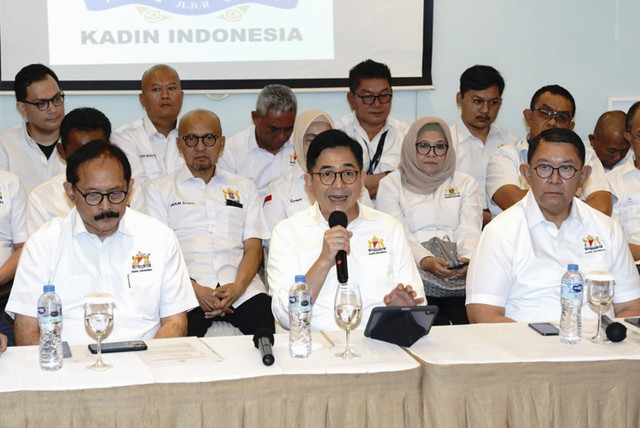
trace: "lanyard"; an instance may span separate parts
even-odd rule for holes
[[[380,161],[384,146],[385,141],[388,131],[388,130],[382,134],[375,153],[373,158],[370,160],[370,164],[368,169],[367,174],[373,174],[375,169],[378,165]],[[365,139],[365,145],[368,150],[368,145]]]

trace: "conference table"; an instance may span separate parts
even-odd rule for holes
[[[363,357],[345,361],[333,355],[344,348],[344,332],[314,332],[314,349],[309,359],[289,358],[287,334],[275,336],[274,353],[276,361],[273,366],[264,366],[250,336],[148,340],[149,351],[103,355],[113,368],[99,373],[85,368],[96,358],[83,346],[71,346],[73,355],[57,373],[39,370],[36,347],[11,348],[0,357],[0,427],[51,426],[128,426],[320,427],[629,427],[640,427],[640,329],[630,326],[625,342],[596,345],[587,340],[595,326],[586,324],[582,342],[576,345],[561,344],[556,336],[540,336],[524,323],[433,327],[428,335],[407,349],[363,337],[362,330],[352,332],[352,343]]]

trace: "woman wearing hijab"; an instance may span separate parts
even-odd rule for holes
[[[455,171],[456,159],[455,149],[451,144],[450,127],[439,118],[426,117],[414,121],[404,139],[399,168],[381,180],[376,202],[378,209],[397,218],[403,223],[416,262],[419,266],[428,302],[439,307],[439,322],[459,324],[468,322],[464,305],[467,265],[479,239],[482,225],[482,213],[477,182],[471,176]],[[455,243],[460,267],[451,268],[434,237],[446,240],[445,236]]]
[[[296,118],[292,134],[292,138],[296,155],[296,165],[287,173],[270,184],[268,188],[263,207],[267,221],[271,231],[282,220],[297,212],[310,207],[315,201],[306,187],[304,180],[304,175],[307,171],[306,164],[306,155],[309,145],[316,135],[326,130],[333,129],[334,125],[333,121],[328,114],[320,110],[309,110],[302,113]],[[373,206],[368,194],[365,190],[359,201],[368,206]]]

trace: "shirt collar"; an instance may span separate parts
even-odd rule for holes
[[[184,183],[190,181],[195,183],[198,182],[205,184],[203,180],[195,177],[189,169],[185,163],[176,173],[176,178],[179,183]],[[226,176],[226,172],[222,170],[216,165],[215,171],[213,176],[209,183],[218,182],[225,183],[227,180]]]
[[[353,118],[354,127],[356,131],[363,136],[367,136],[368,141],[368,136],[366,131],[364,129],[360,124],[354,112],[352,112]],[[387,117],[384,125],[378,133],[374,138],[374,139],[390,129],[392,133],[395,132],[393,125],[389,122],[389,117]],[[389,138],[389,136],[386,137]]]
[[[310,219],[313,224],[316,224],[325,228],[329,228],[328,222],[321,213],[317,200],[312,207],[312,212],[310,216]],[[362,219],[368,220],[372,219],[369,212],[368,213],[368,208],[362,205],[358,202],[357,202],[359,209],[359,215],[356,219],[349,223],[347,229],[354,227],[362,221]]]
[[[68,216],[72,217],[72,236],[75,237],[79,235],[84,233],[92,235],[94,234],[89,233],[80,215],[75,207],[74,207]],[[126,214],[130,209],[126,208],[125,212],[118,224],[118,230],[114,233],[121,233],[126,235],[133,236],[133,232],[134,232],[128,224],[128,218]]]
[[[551,224],[551,222],[546,219],[541,211],[539,206],[533,194],[532,190],[529,190],[523,199],[522,204],[529,229],[531,230],[537,225],[541,223]],[[569,214],[567,218],[563,222],[563,224],[576,219],[580,222],[582,217],[578,208],[579,200],[575,197],[573,197]]]
[[[469,130],[465,123],[463,121],[461,117],[456,123],[456,131],[458,135],[458,141],[463,141],[469,138],[476,138]],[[486,140],[487,140],[491,137],[497,133],[496,129],[493,123],[490,125]]]
[[[158,135],[157,136],[163,139],[177,138],[177,129],[175,128],[171,131],[167,137],[162,134],[158,132],[155,126],[151,121],[147,114],[145,114],[142,119],[143,121],[143,126],[146,135],[149,140],[154,136]],[[177,117],[176,125],[180,121],[180,117]]]

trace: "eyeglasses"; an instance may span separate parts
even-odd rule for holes
[[[563,165],[559,167],[553,167],[548,164],[541,164],[534,168],[534,169],[539,177],[543,179],[546,179],[552,176],[554,171],[557,171],[559,176],[563,179],[568,180],[574,177],[578,169],[570,165]]]
[[[46,99],[40,100],[36,102],[32,102],[24,100],[21,102],[28,104],[36,106],[39,111],[44,111],[48,109],[51,102],[55,106],[60,106],[64,103],[65,93],[59,93],[50,99]]]
[[[128,186],[126,191],[118,190],[107,193],[94,192],[84,193],[73,183],[73,186],[83,197],[86,203],[91,206],[96,206],[101,204],[105,196],[111,204],[117,205],[125,201],[128,193]]]
[[[535,108],[531,110],[534,112],[538,112],[539,115],[547,121],[555,118],[556,122],[561,125],[568,125],[572,121],[572,117],[569,113],[565,112],[559,112],[551,110],[544,108]]]
[[[191,148],[195,148],[201,139],[203,143],[206,147],[211,147],[215,145],[219,136],[214,134],[207,134],[203,136],[199,136],[192,134],[181,137],[187,146]]]
[[[478,97],[466,97],[470,101],[472,105],[475,109],[479,109],[486,105],[490,109],[494,109],[500,106],[502,102],[502,98],[493,98],[488,100]]]
[[[333,185],[335,181],[337,176],[340,176],[341,181],[346,185],[352,184],[356,181],[358,174],[362,171],[352,170],[346,170],[338,172],[334,171],[327,170],[316,173],[311,173],[311,175],[318,175],[321,183],[327,186]]]
[[[422,141],[415,144],[417,152],[422,155],[428,155],[433,150],[435,156],[442,157],[447,153],[449,145],[445,144],[440,144],[431,145],[423,141]]]
[[[392,98],[393,94],[392,93],[376,95],[361,95],[353,92],[354,95],[362,100],[362,103],[366,105],[373,105],[377,99],[380,104],[386,104],[390,102]]]

